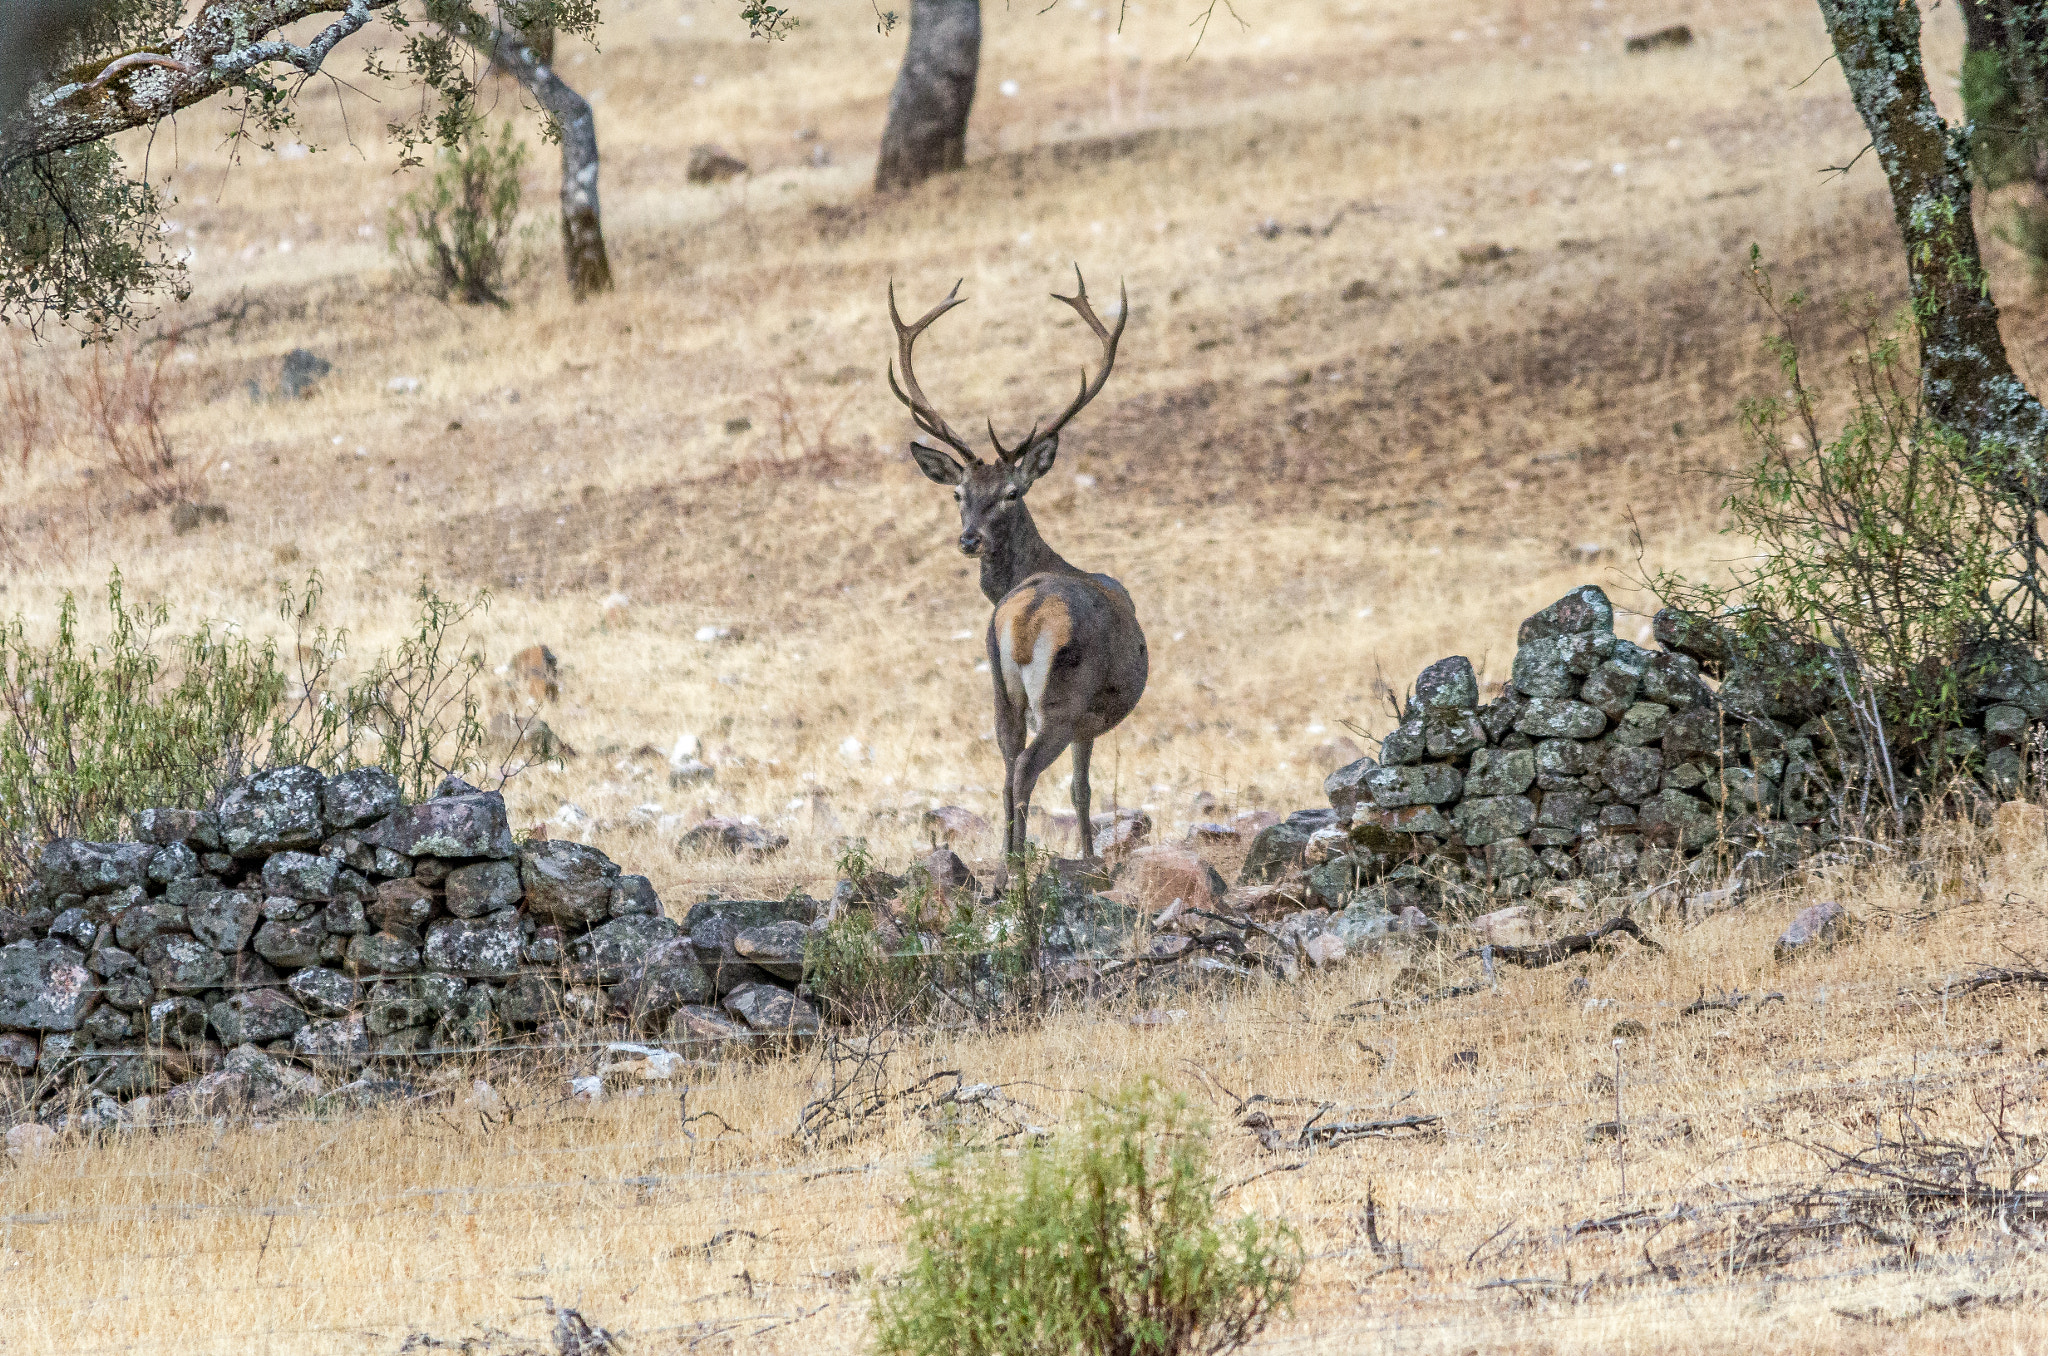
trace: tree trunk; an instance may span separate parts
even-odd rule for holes
[[[966,131],[976,83],[981,35],[979,0],[913,0],[907,49],[892,92],[876,177],[876,189],[883,192],[910,188],[939,173],[960,169],[965,163]]]
[[[1941,119],[1929,93],[1922,62],[1919,12],[1914,0],[1818,0],[1834,50],[1888,183],[1907,258],[1911,299],[1918,329],[1923,397],[1930,418],[1967,436],[1973,445],[1994,444],[2012,464],[2012,471],[2029,486],[2040,483],[2048,413],[2013,373],[2002,339],[1973,223],[1967,130],[1950,127]]]
[[[490,47],[493,60],[517,79],[559,126],[562,152],[561,210],[566,269],[573,295],[579,300],[612,289],[613,282],[602,232],[598,191],[599,157],[593,113],[587,101],[558,77],[553,68],[512,30],[501,26],[492,33]]]

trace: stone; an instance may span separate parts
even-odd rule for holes
[[[101,986],[102,996],[107,1002],[125,1011],[134,1012],[145,1008],[156,995],[146,971],[139,967],[106,978]]]
[[[326,780],[322,798],[322,816],[328,826],[338,830],[353,830],[383,819],[401,807],[403,800],[402,790],[395,776],[380,767],[358,767]]]
[[[38,1043],[34,1037],[16,1032],[0,1032],[0,1069],[23,1073],[31,1072],[38,1062],[39,1052]]]
[[[265,861],[261,874],[263,891],[268,895],[322,902],[332,899],[341,864],[336,859],[298,851],[285,851],[274,854]]]
[[[1641,668],[1639,698],[1678,711],[1693,709],[1710,701],[1711,695],[1702,680],[1699,661],[1686,655],[1669,652],[1653,652]]]
[[[664,1043],[681,1046],[686,1050],[707,1051],[714,1055],[733,1049],[751,1048],[756,1039],[747,1026],[714,1007],[693,1004],[682,1007],[670,1018],[664,1036]]]
[[[1597,879],[1626,880],[1634,874],[1640,855],[1640,842],[1636,835],[1625,834],[1612,837],[1594,837],[1582,843],[1579,849],[1579,862],[1586,874]]]
[[[1366,801],[1377,808],[1387,809],[1416,805],[1440,805],[1456,800],[1462,791],[1464,777],[1457,769],[1446,764],[1420,764],[1408,766],[1383,767],[1368,776],[1364,784]]]
[[[688,938],[678,938],[655,946],[610,994],[614,1007],[628,1016],[637,1029],[654,1030],[682,1006],[711,1003],[716,995],[711,979],[698,960],[694,946]]]
[[[920,821],[928,842],[936,846],[953,844],[956,840],[964,844],[976,842],[990,833],[990,825],[986,819],[962,807],[949,805],[927,810]]]
[[[1640,688],[1640,671],[1611,658],[1595,669],[1579,687],[1578,700],[1601,711],[1610,718],[1620,720],[1634,704]]]
[[[519,970],[523,938],[514,915],[502,912],[479,919],[447,919],[434,922],[428,930],[423,956],[427,969],[472,979],[509,977]]]
[[[1811,824],[1821,821],[1832,808],[1833,787],[1823,767],[1812,759],[1794,757],[1786,760],[1776,810],[1781,819],[1794,824]]]
[[[496,1011],[499,1018],[509,1026],[527,1029],[556,1019],[562,1014],[561,981],[552,977],[529,972],[516,975],[500,992],[496,1001]]]
[[[558,967],[567,963],[566,941],[562,928],[553,924],[543,924],[535,927],[533,934],[522,950],[522,958],[527,964]]]
[[[464,991],[458,1004],[440,1016],[432,1028],[431,1039],[435,1047],[469,1049],[486,1047],[497,1040],[501,1025],[493,992],[483,985],[472,985]]]
[[[737,954],[774,977],[792,983],[801,982],[804,972],[805,950],[809,930],[801,924],[785,922],[744,929],[735,936],[733,944]]]
[[[1611,633],[1613,628],[1613,609],[1604,592],[1595,586],[1585,585],[1574,589],[1522,622],[1517,632],[1517,646],[1525,646],[1535,639],[1543,637],[1603,632]]]
[[[1479,710],[1478,716],[1491,742],[1500,742],[1509,737],[1526,704],[1526,698],[1511,686],[1505,688],[1495,700]]]
[[[324,835],[322,804],[324,780],[316,769],[301,766],[276,769],[257,773],[224,793],[216,813],[224,851],[237,858],[250,858],[289,848],[316,848]]]
[[[390,878],[408,878],[414,873],[414,864],[411,858],[382,847],[374,847],[372,851],[374,864],[374,874]]]
[[[1801,911],[1775,943],[1774,958],[1781,963],[1824,952],[1859,932],[1862,926],[1838,901],[1824,901]]]
[[[363,901],[353,896],[331,902],[317,916],[318,923],[329,933],[346,936],[368,931],[370,926]]]
[[[385,1037],[427,1024],[433,1016],[427,1003],[409,983],[380,982],[372,986],[365,1002],[363,1015],[368,1033],[374,1037]]]
[[[1630,706],[1619,718],[1615,726],[1606,737],[1608,744],[1631,747],[1638,747],[1658,743],[1662,738],[1671,717],[1670,709],[1658,703],[1639,701]]]
[[[327,931],[317,919],[298,923],[266,922],[257,929],[253,938],[253,947],[260,957],[283,970],[291,970],[319,963],[321,944],[327,939]]]
[[[1308,842],[1315,831],[1334,822],[1334,811],[1319,811],[1316,815],[1300,812],[1260,830],[1252,842],[1240,870],[1237,884],[1246,885],[1276,881],[1299,870],[1304,864]]]
[[[1574,651],[1555,637],[1544,637],[1519,647],[1512,665],[1510,681],[1515,691],[1530,698],[1566,698],[1574,695],[1579,681],[1571,671],[1569,660]]]
[[[202,942],[220,952],[236,952],[248,945],[263,915],[264,900],[256,894],[242,891],[222,891],[195,897],[185,911],[190,931]]]
[[[715,769],[698,759],[687,758],[669,765],[668,782],[671,789],[679,789],[715,780]]]
[[[259,989],[234,995],[212,1006],[209,1015],[213,1028],[228,1045],[259,1044],[291,1038],[306,1024],[306,1015],[283,990]]]
[[[1593,811],[1588,793],[1581,787],[1570,787],[1543,793],[1536,823],[1542,827],[1574,830],[1592,817]]]
[[[320,379],[332,371],[333,364],[308,349],[295,347],[282,358],[277,394],[280,399],[294,400],[310,396]]]
[[[750,1030],[764,1035],[797,1036],[816,1034],[820,1027],[820,1016],[810,1005],[786,990],[770,984],[752,983],[743,985],[724,996],[721,1003],[725,1010],[744,1021]]]
[[[72,907],[61,911],[51,922],[47,933],[51,938],[70,943],[82,952],[90,952],[102,926],[84,907]]]
[[[87,959],[87,967],[92,973],[104,977],[110,977],[139,968],[140,963],[135,955],[112,945],[102,945]]]
[[[119,1044],[135,1033],[135,1027],[126,1011],[108,1004],[102,1004],[95,1007],[80,1025],[79,1032],[86,1042],[95,1046],[111,1046]]]
[[[155,1045],[170,1045],[187,1050],[195,1050],[204,1045],[208,1023],[208,1013],[201,1003],[189,997],[173,997],[152,1004],[148,1010],[147,1029],[149,1041]]]
[[[1483,847],[1506,838],[1517,838],[1535,826],[1536,806],[1524,795],[1469,798],[1458,805],[1452,816],[1461,840],[1467,848]]]
[[[364,843],[412,857],[509,859],[516,854],[502,795],[496,792],[476,792],[439,797],[413,806],[399,808],[366,829],[360,835]]]
[[[1456,760],[1486,746],[1488,742],[1486,730],[1474,711],[1432,706],[1424,711],[1423,724],[1426,753],[1432,758]]]
[[[2029,719],[2027,712],[2021,707],[2005,704],[1991,706],[1984,714],[1983,723],[1985,742],[1991,749],[2024,745]]]
[[[748,173],[749,167],[746,161],[711,143],[703,143],[692,146],[685,168],[686,182],[702,185],[722,183]]]
[[[704,918],[690,929],[689,937],[697,957],[711,979],[716,993],[723,995],[745,984],[768,981],[768,974],[740,956],[735,947],[737,935],[751,924],[738,917],[721,915]]]
[[[324,907],[311,901],[278,896],[266,899],[262,903],[261,914],[262,920],[291,923],[303,922],[323,913]]]
[[[198,876],[200,872],[199,855],[184,842],[176,842],[157,847],[150,858],[147,873],[148,882],[159,887],[167,887],[178,881]]]
[[[22,941],[0,948],[0,1028],[60,1032],[75,1031],[94,1003],[95,988],[81,952],[63,941]]]
[[[132,819],[132,828],[136,838],[154,845],[188,844],[198,852],[218,851],[222,846],[215,817],[205,811],[177,808],[151,808],[136,812]]]
[[[640,875],[622,875],[613,880],[610,907],[611,917],[618,918],[633,916],[660,916],[663,912],[660,900],[648,878]]]
[[[1530,947],[1540,943],[1541,938],[1534,909],[1527,905],[1518,905],[1475,917],[1470,926],[1481,943],[1501,946]]]
[[[286,987],[306,1010],[322,1017],[332,1017],[346,1015],[359,1001],[360,985],[356,980],[336,970],[320,967],[309,967],[298,970],[287,982]]]
[[[1462,656],[1452,656],[1430,665],[1419,674],[1414,683],[1414,703],[1426,710],[1433,708],[1449,708],[1466,711],[1475,710],[1479,703],[1479,691],[1476,675],[1470,660]]]
[[[1436,806],[1424,805],[1381,809],[1362,806],[1354,815],[1354,829],[1358,829],[1362,818],[1368,827],[1375,827],[1391,833],[1411,835],[1446,835],[1451,831],[1450,822]],[[1398,851],[1405,853],[1411,849],[1403,845]]]
[[[1462,795],[1469,797],[1486,797],[1522,794],[1534,782],[1536,774],[1536,759],[1534,748],[1526,749],[1482,749],[1474,752],[1462,788]]]
[[[1609,747],[1601,763],[1600,775],[1603,783],[1619,799],[1631,805],[1640,804],[1659,791],[1663,772],[1663,755],[1659,749],[1644,747]]]
[[[459,867],[450,872],[444,884],[446,905],[449,913],[459,918],[475,918],[500,909],[517,905],[525,895],[518,864],[512,861],[497,860],[481,862]]]
[[[352,833],[333,834],[321,843],[319,850],[320,855],[334,860],[342,866],[361,873],[373,873],[376,869],[376,850]]]
[[[59,1136],[53,1128],[30,1120],[9,1129],[4,1136],[7,1156],[14,1166],[22,1168],[44,1161],[56,1152]]]
[[[1216,910],[1228,888],[1217,870],[1193,850],[1184,845],[1157,845],[1136,850],[1119,867],[1114,878],[1117,890],[1133,900],[1141,910],[1154,914],[1170,906],[1178,898],[1188,908]]]
[[[367,920],[376,927],[389,930],[423,928],[434,913],[436,897],[432,891],[417,878],[403,878],[378,883],[373,898],[364,902],[363,908]]]
[[[771,922],[794,921],[808,924],[816,922],[821,915],[820,902],[803,895],[793,895],[782,899],[758,900],[708,898],[691,907],[687,912],[682,924],[684,931],[693,933],[700,924],[713,918],[726,918],[739,928],[758,926]],[[892,894],[903,886],[901,881],[894,881],[886,892]],[[870,873],[870,880],[883,873]]]
[[[19,941],[36,939],[46,934],[54,919],[54,914],[48,907],[28,910],[0,909],[0,945],[10,945]]]
[[[620,869],[597,849],[564,840],[545,840],[525,845],[519,852],[519,870],[527,909],[537,917],[567,925],[596,923],[611,916],[612,891]]]
[[[248,1099],[248,1111],[260,1116],[301,1105],[320,1095],[323,1086],[316,1075],[280,1061],[249,1045],[229,1051],[222,1063],[222,1072],[243,1077]]]
[[[219,951],[204,941],[188,936],[164,935],[153,939],[145,951],[153,984],[159,992],[199,993],[222,987],[227,975],[227,963]]]
[[[1717,772],[1711,772],[1701,787],[1708,800],[1732,815],[1755,814],[1773,803],[1777,789],[1768,778],[1749,768],[1736,766],[1722,768]]]
[[[147,868],[157,848],[145,843],[100,843],[62,837],[43,846],[38,857],[36,877],[49,899],[64,894],[93,895],[105,894],[131,887],[143,887],[147,880]]]
[[[405,937],[388,932],[358,934],[349,940],[345,953],[347,966],[357,975],[408,974],[421,967],[421,948]]]
[[[1362,794],[1362,785],[1365,778],[1380,765],[1373,758],[1360,758],[1330,773],[1324,780],[1324,790],[1339,820],[1348,822]]]
[[[359,1014],[308,1023],[292,1037],[292,1049],[295,1055],[315,1069],[333,1072],[351,1072],[364,1066],[370,1058],[370,1037],[365,1018]]]
[[[688,831],[678,840],[675,851],[680,855],[722,853],[751,860],[759,860],[788,847],[788,836],[770,831],[736,818],[711,817]]]
[[[1334,932],[1323,932],[1307,937],[1302,946],[1302,958],[1314,969],[1328,968],[1347,960],[1348,950],[1341,936]]]
[[[1377,760],[1383,767],[1404,765],[1421,759],[1427,753],[1427,743],[1422,716],[1418,714],[1404,721],[1381,741]]]
[[[1530,700],[1516,724],[1515,730],[1540,740],[1563,738],[1584,740],[1598,737],[1606,729],[1607,717],[1603,712],[1592,706],[1568,698],[1535,696]]]
[[[570,956],[574,964],[592,971],[595,983],[616,985],[632,969],[642,964],[656,946],[677,939],[681,934],[681,928],[670,919],[635,915],[612,920],[574,939],[570,944]]]

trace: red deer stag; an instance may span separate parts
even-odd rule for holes
[[[1061,429],[1100,392],[1110,373],[1130,310],[1124,293],[1114,332],[1104,326],[1090,304],[1077,266],[1077,294],[1054,298],[1073,308],[1102,344],[1102,368],[1091,381],[1083,368],[1080,393],[1054,420],[1007,449],[988,423],[998,461],[985,464],[949,427],[920,389],[911,363],[914,342],[937,318],[961,302],[957,288],[913,325],[903,323],[890,285],[890,311],[898,339],[902,384],[891,366],[891,387],[923,433],[952,449],[963,461],[919,442],[909,448],[924,476],[953,490],[961,512],[960,549],[979,560],[982,591],[995,608],[985,639],[995,692],[996,732],[1005,763],[1005,857],[1024,852],[1029,801],[1038,776],[1071,744],[1074,794],[1083,857],[1095,855],[1090,808],[1089,764],[1093,741],[1127,716],[1140,699],[1148,677],[1148,651],[1129,593],[1114,577],[1075,568],[1044,542],[1023,500],[1030,487],[1053,467]]]

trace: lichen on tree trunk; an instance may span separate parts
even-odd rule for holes
[[[491,36],[488,48],[497,64],[514,76],[553,119],[559,131],[562,151],[561,211],[566,270],[572,293],[578,300],[612,289],[613,281],[602,231],[598,190],[599,160],[594,115],[588,102],[558,76],[514,30],[499,27]]]
[[[892,92],[876,175],[877,191],[908,189],[939,173],[961,168],[965,162],[966,131],[977,79],[981,26],[979,0],[913,0],[907,49]]]
[[[1839,63],[1888,183],[1907,258],[1911,299],[1918,331],[1924,408],[1936,422],[1965,434],[1976,447],[1995,447],[2017,477],[2031,486],[2040,484],[2048,413],[2013,372],[1999,330],[1999,315],[1982,261],[1972,213],[1968,129],[1951,127],[1940,116],[1929,91],[1922,62],[1919,13],[1915,0],[1818,0]]]

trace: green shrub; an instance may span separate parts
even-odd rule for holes
[[[155,805],[206,805],[225,784],[267,766],[306,763],[330,772],[365,764],[381,765],[398,777],[410,797],[423,798],[448,771],[473,770],[483,741],[477,687],[481,660],[456,651],[454,629],[487,603],[487,597],[457,605],[422,587],[415,629],[392,651],[376,655],[351,682],[337,676],[346,655],[346,632],[314,626],[321,593],[316,577],[303,592],[283,594],[283,613],[295,632],[297,668],[288,668],[273,640],[254,641],[238,631],[203,622],[187,634],[166,635],[167,609],[132,606],[116,570],[107,588],[108,634],[97,644],[80,639],[77,600],[67,592],[59,607],[55,637],[38,644],[20,614],[0,623],[0,891],[11,893],[31,872],[41,844],[56,837],[112,838],[130,813]]]
[[[929,1004],[928,964],[915,933],[891,947],[869,910],[854,908],[806,938],[805,971],[807,983],[833,1016],[858,1024],[886,1023],[920,1015]]]
[[[1752,249],[1751,283],[1780,331],[1768,339],[1787,387],[1786,394],[1744,401],[1741,420],[1757,458],[1733,476],[1728,532],[1755,544],[1732,565],[1732,581],[1707,583],[1670,572],[1651,579],[1652,590],[1673,607],[1723,618],[1740,639],[1762,651],[1786,634],[1814,637],[1848,653],[1848,682],[1875,695],[1901,764],[1936,768],[1935,735],[1961,724],[1979,661],[2001,643],[2034,644],[2048,618],[2037,497],[2011,471],[2011,449],[1937,425],[1925,412],[1917,372],[1906,364],[1900,340],[1913,332],[1910,313],[1888,326],[1868,321],[1849,367],[1852,387],[1846,417],[1835,433],[1821,427],[1822,395],[1805,381],[1792,331],[1804,295],[1779,298]],[[1814,677],[1834,687],[1844,681],[1831,671]]]
[[[386,243],[443,299],[453,296],[468,304],[510,307],[503,293],[520,237],[516,225],[522,198],[521,171],[528,153],[507,122],[494,145],[478,123],[455,145],[442,149],[431,182],[407,194],[389,217]]]
[[[1226,1352],[1242,1346],[1289,1304],[1305,1259],[1295,1230],[1248,1215],[1220,1222],[1207,1158],[1208,1128],[1184,1104],[1147,1080],[1100,1109],[1066,1142],[1027,1149],[1015,1162],[990,1156],[948,1155],[916,1183],[909,1203],[909,1267],[900,1284],[877,1293],[873,1312],[879,1350],[892,1356],[1090,1356],[1096,1353],[1149,1356]]]

